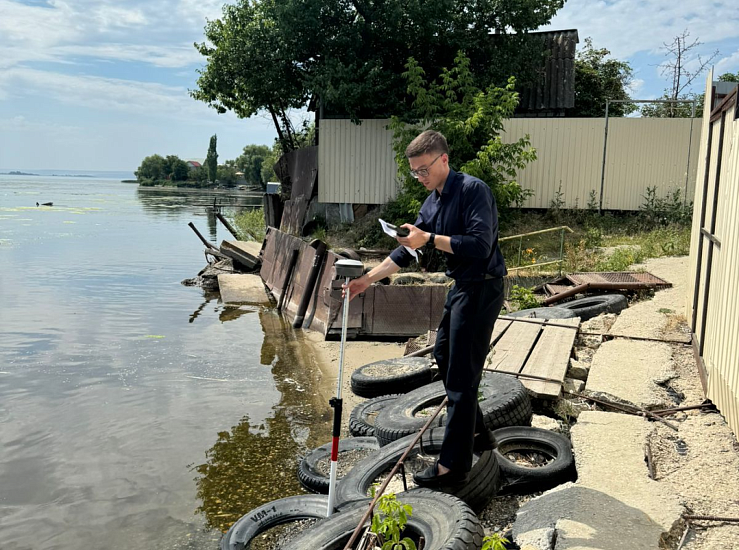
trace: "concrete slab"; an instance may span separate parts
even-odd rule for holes
[[[578,421],[572,429],[572,438],[578,471],[577,483],[562,486],[524,504],[519,511],[513,527],[514,539],[520,546],[538,550],[629,549],[659,549],[661,539],[673,539],[680,534],[682,507],[677,498],[668,488],[650,479],[644,457],[644,447],[652,426],[643,418],[614,413],[587,411],[580,414]]]
[[[270,301],[263,282],[260,276],[247,274],[220,274],[218,280],[222,302],[227,303],[248,303],[262,305],[269,305]]]
[[[672,365],[672,350],[669,344],[622,339],[616,339],[603,343],[594,354],[585,388],[591,392],[603,392],[643,407],[674,406],[667,392],[657,384],[677,376]]]
[[[253,241],[229,241],[223,240],[220,247],[221,252],[235,261],[241,264],[248,269],[256,269],[261,263],[259,256],[263,244]]]
[[[653,299],[640,302],[633,305],[622,311],[608,333],[612,334],[656,338],[663,338],[665,329],[670,319],[670,315],[685,316],[688,276],[688,257],[682,258],[663,258],[649,260],[649,272],[673,284],[671,288],[656,291]],[[690,341],[689,335],[670,335],[670,339],[678,339],[686,342]],[[637,265],[633,268],[647,267]],[[676,260],[678,264],[676,269]]]

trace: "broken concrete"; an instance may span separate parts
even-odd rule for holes
[[[668,488],[650,479],[645,461],[644,446],[653,427],[643,418],[614,413],[587,411],[581,413],[571,433],[578,471],[577,483],[562,486],[524,504],[519,511],[513,529],[514,539],[519,546],[538,550],[593,549],[603,550],[659,548],[664,541],[679,536],[683,508],[677,498]]]
[[[623,339],[616,339],[611,341],[604,342],[594,355],[587,380],[586,389],[591,392],[602,392],[624,399],[639,406],[647,408],[673,406],[674,404],[659,383],[668,380],[676,375],[672,365],[672,351],[669,344]]]
[[[222,302],[227,303],[247,303],[259,305],[269,305],[270,301],[263,283],[261,277],[257,275],[241,274],[220,274],[218,280]]]
[[[668,280],[674,285],[670,288],[657,291],[652,299],[636,303],[621,312],[608,333],[613,334],[653,338],[663,338],[666,327],[669,321],[669,315],[684,316],[687,292],[688,272],[687,262],[683,262],[681,269],[675,270],[675,258],[662,258],[649,261],[649,271],[658,277]],[[677,339],[687,342],[691,342],[688,334],[676,337],[670,339]]]

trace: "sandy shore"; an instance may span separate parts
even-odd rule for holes
[[[342,396],[343,400],[342,431],[342,436],[348,436],[348,423],[349,416],[354,407],[365,399],[357,396],[351,391],[351,375],[354,370],[364,365],[380,360],[401,357],[405,347],[405,343],[374,342],[368,341],[347,341],[345,348],[344,370],[342,378]],[[327,400],[336,395],[337,383],[339,368],[340,342],[336,341],[325,341],[320,333],[312,331],[307,333],[306,341],[313,350],[324,378],[321,384],[321,389]]]

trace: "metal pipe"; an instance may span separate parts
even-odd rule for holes
[[[605,117],[604,144],[602,166],[601,183],[599,203],[598,212],[599,215],[602,215],[605,176],[606,166],[607,144],[608,135],[609,115],[609,106],[610,100],[606,98]]]
[[[282,310],[284,300],[288,290],[288,287],[292,278],[292,276],[299,254],[299,249],[294,249],[291,254],[284,280],[283,279],[282,291],[278,302],[277,309],[278,312]]]
[[[574,233],[574,230],[573,230],[567,226],[557,226],[557,227],[534,231],[518,235],[515,235],[499,238],[499,242],[504,242],[510,240],[517,239],[521,237],[537,235],[561,230],[565,230],[571,233]]]
[[[300,301],[293,324],[294,329],[302,326],[308,306],[311,300],[318,275],[321,268],[326,250],[326,244],[319,240],[316,241],[310,245],[312,246],[315,242],[315,251],[313,263],[307,279],[303,294]]]
[[[220,254],[220,249],[212,243],[210,242],[200,233],[192,222],[189,222],[188,225],[195,233],[203,243],[206,247],[218,251]]]
[[[231,225],[228,221],[220,212],[216,212],[215,215],[216,217],[237,240],[240,240],[240,237],[235,229]]]
[[[542,303],[545,305],[549,305],[560,301],[564,299],[582,292],[590,288],[591,284],[589,283],[583,283],[583,284],[575,286],[565,291],[554,295],[545,299]]]

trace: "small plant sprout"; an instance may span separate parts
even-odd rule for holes
[[[416,544],[408,537],[401,539],[400,536],[407,523],[408,519],[412,514],[412,507],[409,505],[405,505],[398,501],[395,494],[390,493],[380,497],[377,504],[380,513],[375,515],[372,520],[371,532],[377,535],[380,541],[384,541],[381,547],[382,550],[417,550]]]
[[[485,537],[484,536],[482,550],[506,550],[505,544],[509,543],[509,540],[504,537],[497,532]]]

